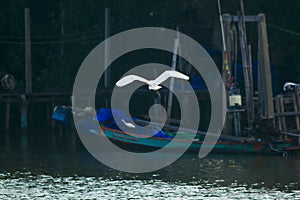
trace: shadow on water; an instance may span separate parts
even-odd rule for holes
[[[154,172],[142,174],[133,174],[120,172],[105,166],[91,156],[85,149],[78,138],[77,133],[67,129],[52,131],[45,131],[45,128],[40,127],[32,130],[26,134],[19,131],[12,132],[7,135],[1,133],[0,164],[0,180],[8,180],[25,177],[34,177],[48,176],[53,179],[58,178],[68,178],[85,177],[85,181],[90,177],[96,182],[103,181],[103,184],[112,181],[118,181],[122,184],[129,185],[136,183],[136,181],[146,182],[154,185],[158,182],[177,186],[182,185],[194,187],[215,188],[234,188],[239,187],[253,188],[273,190],[274,189],[287,192],[292,191],[299,190],[300,170],[300,160],[298,156],[285,158],[278,156],[230,154],[211,154],[207,157],[203,159],[199,159],[196,154],[186,154],[169,166],[160,170]],[[130,183],[122,183],[130,180]]]

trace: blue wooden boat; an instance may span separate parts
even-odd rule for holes
[[[82,126],[88,127],[89,133],[86,134],[96,134],[102,137],[106,137],[121,147],[135,152],[146,151],[150,151],[162,148],[172,141],[175,149],[183,147],[185,143],[190,142],[191,144],[188,150],[190,152],[199,152],[199,149],[204,147],[203,143],[205,136],[209,133],[198,131],[195,135],[190,129],[182,129],[183,131],[179,133],[175,131],[177,127],[168,125],[164,126],[167,131],[160,130],[158,133],[156,126],[145,128],[132,128],[129,135],[120,129],[114,120],[112,114],[112,110],[103,108],[97,111],[97,117],[93,117],[93,120],[84,120],[81,122]],[[286,157],[290,152],[300,150],[300,146],[295,145],[294,140],[281,138],[275,139],[266,139],[264,140],[256,136],[244,137],[240,137],[222,134],[213,148],[213,152],[226,153],[247,153],[280,154]],[[54,111],[52,118],[65,123],[69,121],[67,114],[71,109],[68,107],[60,107]],[[142,125],[148,124],[148,121],[129,118],[136,123]],[[146,137],[140,137],[147,132],[151,132],[156,131],[157,132],[154,136],[145,138]],[[125,122],[130,119],[125,117],[121,111],[117,111]],[[175,134],[182,134],[182,139],[174,139]],[[100,128],[95,126],[95,121],[99,124]],[[184,139],[185,135],[189,139]],[[189,138],[194,138],[191,142]],[[82,109],[80,112],[84,112]]]

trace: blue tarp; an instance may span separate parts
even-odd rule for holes
[[[123,119],[126,121],[130,121],[135,119],[133,118],[127,117],[123,111],[115,109],[113,109],[101,108],[97,110],[97,119],[100,123],[105,124],[105,127],[112,128],[112,129],[121,130],[116,123],[113,117],[113,113],[118,118],[117,120]],[[171,137],[163,132],[163,131],[156,127],[150,128],[152,129],[147,129],[143,127],[137,127],[134,129],[132,129],[133,132],[139,134],[147,135],[151,133],[153,134],[150,134],[155,136],[153,137],[167,138],[171,138]]]
[[[100,123],[109,122],[113,120],[113,113],[120,118],[126,118],[126,117],[123,111],[115,109],[113,109],[101,108],[97,110],[97,119]]]
[[[72,109],[68,107],[64,106],[57,106],[52,116],[52,119],[59,121],[67,125],[70,123],[71,113],[71,111]]]

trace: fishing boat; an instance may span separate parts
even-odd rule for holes
[[[213,147],[213,152],[217,152],[226,153],[230,152],[241,153],[264,153],[279,154],[286,156],[291,152],[300,150],[300,133],[299,116],[300,103],[293,108],[297,108],[291,115],[296,116],[298,134],[287,131],[288,129],[281,127],[282,118],[292,113],[286,113],[278,112],[278,109],[284,106],[279,104],[274,109],[273,96],[266,31],[265,16],[261,15],[255,16],[259,28],[258,47],[258,65],[259,77],[257,74],[257,98],[254,97],[255,91],[253,87],[251,47],[247,43],[245,24],[245,18],[243,5],[241,2],[241,11],[239,16],[235,16],[238,20],[237,22],[239,35],[242,60],[244,83],[244,90],[245,98],[243,98],[239,90],[237,79],[237,42],[235,42],[235,66],[232,71],[227,53],[231,52],[230,45],[227,48],[223,24],[220,2],[218,1],[223,47],[222,81],[226,89],[226,100],[229,104],[226,107],[226,124],[232,125],[232,129],[223,130],[221,135],[203,131],[179,127],[175,125],[155,123],[139,118],[133,118],[125,115],[122,111],[106,108],[101,108],[96,111],[90,108],[80,109],[76,108],[74,103],[72,108],[61,106],[57,107],[53,115],[53,119],[66,123],[70,122],[70,116],[79,114],[83,116],[90,115],[90,117],[83,117],[77,129],[82,127],[89,134],[95,134],[102,137],[106,137],[112,141],[125,148],[130,148],[134,151],[149,149],[153,150],[162,148],[172,142],[172,148],[179,149],[184,147],[189,142],[189,152],[199,152],[200,149]],[[172,62],[172,70],[167,70],[153,80],[149,80],[137,74],[131,74],[124,77],[117,81],[115,85],[119,88],[137,81],[147,85],[149,90],[155,91],[159,99],[161,94],[158,92],[162,87],[161,82],[175,78],[184,81],[189,81],[189,76],[176,71],[176,59],[177,53],[174,51],[173,56],[175,62]],[[216,144],[207,144],[205,140],[208,136],[217,140]],[[245,126],[241,127],[241,116],[245,116],[247,123]],[[172,92],[170,92],[170,103],[167,110],[170,111],[172,107]],[[300,95],[300,85],[299,92],[295,93],[294,99],[298,99]],[[285,88],[291,88],[297,85],[288,83]],[[234,22],[234,16],[228,18],[226,22]],[[174,50],[177,51],[178,47],[176,41],[174,45]],[[175,84],[170,82],[170,89],[173,84]],[[278,125],[273,125],[276,120]],[[239,40],[236,35],[235,41]],[[233,70],[235,77],[232,77]],[[190,102],[188,98],[185,102]],[[120,124],[125,127],[120,128]],[[214,77],[213,80],[218,83]],[[273,114],[276,109],[277,113]]]
[[[69,123],[71,114],[70,113],[71,111],[76,114],[85,115],[91,115],[91,118],[83,118],[81,125],[82,129],[88,130],[87,134],[95,134],[101,137],[106,137],[110,140],[126,150],[137,152],[153,151],[164,147],[172,141],[172,148],[177,149],[183,148],[186,143],[191,143],[188,153],[199,152],[200,148],[205,148],[203,144],[204,138],[209,134],[198,130],[195,135],[193,130],[182,128],[181,132],[177,132],[178,127],[169,125],[165,125],[163,130],[157,129],[162,124],[156,123],[152,124],[152,126],[143,128],[143,125],[149,124],[149,121],[127,117],[122,111],[118,110],[103,108],[98,109],[97,112],[96,117],[93,117],[94,113],[89,111],[92,109],[71,109],[70,107],[60,106],[55,109],[52,118],[63,123]],[[249,153],[270,154],[274,154],[286,156],[295,151],[300,150],[299,146],[295,145],[291,139],[285,139],[281,137],[264,139],[256,136],[249,136],[245,137],[228,135],[221,134],[213,148],[212,152],[219,153]],[[113,116],[113,112],[115,112],[119,119],[131,132],[123,131],[117,124]],[[151,133],[156,135],[149,137],[144,136]],[[181,135],[180,139],[173,138],[178,134]],[[136,126],[128,121],[132,121],[141,126]]]

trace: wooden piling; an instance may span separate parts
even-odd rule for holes
[[[110,10],[109,8],[105,8],[105,30],[104,53],[104,67],[107,67],[104,73],[104,87],[106,87],[106,88],[110,86],[110,76],[111,76],[109,67],[108,66],[110,59],[110,43],[108,39],[110,36]],[[108,103],[106,100],[106,107]]]
[[[294,112],[296,112],[297,114],[298,110],[296,98],[296,93],[294,94],[292,94],[292,101]],[[296,114],[295,117],[295,125],[297,130],[300,130],[299,117],[300,116]],[[300,144],[300,137],[298,137],[298,144]]]
[[[247,123],[248,127],[252,127],[253,120],[254,116],[252,115],[254,107],[253,102],[253,92],[252,83],[250,82],[251,78],[249,77],[253,75],[249,72],[250,67],[248,49],[246,34],[245,25],[245,21],[244,16],[242,11],[242,14],[238,15],[238,26],[240,43],[242,59],[243,67],[244,82],[245,86],[246,101],[247,119]]]
[[[296,104],[299,112],[300,108],[300,86],[297,85],[295,88],[295,92]]]
[[[60,22],[61,20],[61,38],[63,38],[64,37],[65,29],[64,25],[65,21],[65,13],[63,1],[60,2],[61,19]],[[65,43],[61,42],[60,47],[60,57],[63,58],[64,54],[64,44]]]
[[[172,78],[170,79],[169,92],[168,98],[167,113],[167,123],[169,123],[169,121],[171,118],[172,113],[173,97],[174,82],[174,78]],[[172,70],[176,70],[177,56],[178,48],[179,44],[179,40],[180,39],[176,38],[174,40],[173,50],[172,65]]]
[[[182,118],[189,119],[190,112],[192,112],[191,105],[189,101],[189,93],[184,93],[183,96],[183,103],[182,101],[183,109],[181,111],[182,113],[180,114],[184,117]],[[187,126],[192,122],[188,121],[182,121],[182,125],[185,127],[189,127]]]
[[[297,110],[298,113],[300,110],[300,86],[297,85],[295,88],[295,101],[294,106]],[[299,115],[295,115],[297,116],[297,130],[300,130],[299,123]],[[298,145],[300,145],[300,137],[298,137]]]
[[[51,99],[50,106],[50,108],[48,110],[50,109],[50,113],[49,119],[51,119],[51,129],[54,130],[55,128],[55,120],[52,119],[52,114],[51,113],[55,111],[54,110],[55,105],[53,99]]]
[[[22,128],[25,132],[26,128],[30,128],[29,125],[34,124],[35,114],[37,114],[36,110],[35,110],[33,105],[45,102],[45,109],[47,109],[46,113],[47,121],[47,127],[55,128],[55,121],[51,119],[52,117],[53,110],[56,101],[63,105],[69,105],[68,99],[70,99],[70,93],[46,93],[32,94],[30,95],[13,93],[7,94],[9,93],[0,94],[0,104],[2,104],[4,110],[2,112],[3,124],[2,128],[4,132],[9,131],[12,127],[12,125],[17,128]],[[12,111],[13,106],[17,106],[17,113]],[[14,118],[18,116],[17,125],[15,121],[12,122],[12,118]]]
[[[283,95],[279,95],[279,101],[280,109],[280,113],[284,113],[285,112],[284,105],[284,100]],[[286,123],[286,118],[284,115],[282,116],[281,117],[282,126],[283,130],[287,130]]]
[[[231,25],[231,21],[224,21],[222,20],[224,31],[224,41],[223,45],[226,45],[226,51],[225,53],[225,48],[223,48],[223,56],[228,56],[227,57],[228,67],[228,72],[230,73],[231,73],[232,59],[231,61],[232,53],[232,42],[231,40],[232,36]],[[223,128],[223,133],[226,134],[232,134],[232,127],[231,125],[232,121],[229,116],[231,114],[227,113],[226,115],[225,122]],[[227,101],[228,101],[228,89],[230,88],[227,88],[228,84],[228,76],[230,76],[230,74],[227,74],[227,72],[222,72],[222,78],[226,89],[226,93],[224,94]],[[231,16],[229,14],[225,14],[224,13],[223,18],[227,18]],[[225,58],[223,57],[223,65],[225,65],[224,60]],[[224,54],[226,53],[227,55]]]
[[[47,119],[51,119],[51,102],[47,102],[45,103],[46,107],[46,115]],[[47,128],[50,128],[51,127],[50,124],[52,120],[48,121],[47,122]]]
[[[275,99],[275,110],[277,114],[280,114],[281,113],[280,104],[280,97],[278,94]],[[277,120],[276,121],[277,123],[277,127],[280,131],[284,129],[282,129],[281,116],[277,116]]]
[[[9,99],[6,103],[6,107],[5,120],[5,132],[9,131],[10,127],[10,101]]]
[[[27,127],[27,106],[26,97],[25,95],[21,95],[21,127],[22,129],[26,129]]]
[[[298,112],[298,109],[296,99],[296,95],[294,94],[292,94],[292,101],[294,112]],[[295,115],[295,121],[296,129],[299,130],[300,130],[299,117],[298,115]]]
[[[254,120],[255,113],[254,108],[255,110],[254,105],[254,93],[253,95],[254,91],[253,82],[252,63],[252,50],[251,45],[249,45],[247,46],[248,50],[248,71],[250,87],[250,95],[251,93],[250,97],[252,97],[251,99],[251,103],[250,116],[252,116],[252,120]]]
[[[31,94],[32,92],[32,75],[31,56],[31,42],[30,17],[30,10],[27,8],[25,8],[25,71],[25,83],[26,83],[25,87],[26,94]]]
[[[228,61],[229,71],[231,71],[232,61],[232,34],[231,25],[231,21],[227,20],[229,21],[223,21],[224,32],[225,36],[225,40],[227,53]],[[227,18],[231,16],[229,14],[225,14],[224,13],[223,18]]]
[[[259,92],[260,97],[262,100],[263,105],[262,106],[262,114],[261,118],[268,119],[273,119],[274,117],[274,113],[273,96],[272,87],[271,74],[269,56],[268,41],[266,23],[266,19],[264,14],[260,14],[257,16],[261,19],[258,23],[258,73],[260,73],[260,80],[261,92]]]

